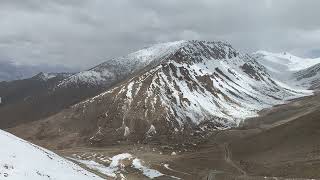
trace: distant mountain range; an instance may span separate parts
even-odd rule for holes
[[[19,64],[12,61],[0,61],[0,82],[2,81],[6,81],[19,80],[29,78],[41,72],[47,72],[45,73],[56,72],[71,72],[76,70],[62,66],[54,65],[51,66],[49,65],[33,65]]]

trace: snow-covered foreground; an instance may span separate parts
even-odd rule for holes
[[[63,158],[52,152],[30,143],[19,138],[9,133],[0,130],[0,179],[3,180],[68,180],[98,180],[103,179],[89,172],[77,165]]]

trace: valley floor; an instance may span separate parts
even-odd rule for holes
[[[144,168],[138,168],[134,167],[133,162],[124,163],[122,168],[115,171],[118,177],[124,176],[128,179],[148,179],[152,177],[155,179],[204,179],[208,180],[219,179],[300,179],[315,179],[320,178],[320,143],[319,139],[320,135],[320,94],[315,94],[314,96],[306,97],[294,100],[284,105],[279,105],[269,109],[266,109],[260,112],[260,117],[250,119],[246,121],[238,128],[221,131],[216,131],[201,144],[178,145],[166,146],[141,144],[131,145],[119,145],[102,148],[76,148],[59,150],[58,153],[79,162],[83,165],[92,160],[104,167],[108,167],[109,162],[115,155],[123,153],[129,153],[133,156],[141,160]],[[107,178],[112,178],[106,175],[100,168],[90,166],[89,169],[101,176]],[[155,172],[161,173],[157,176],[146,176]]]

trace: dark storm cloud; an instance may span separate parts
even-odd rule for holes
[[[272,51],[290,51],[299,55],[314,55],[320,47],[320,20],[318,22],[320,1],[316,0],[303,1],[299,0],[179,0],[164,0],[158,1],[146,0],[33,0],[0,0],[0,57],[9,57],[19,62],[32,63],[64,64],[81,68],[88,67],[116,56],[120,56],[154,43],[186,39],[221,40],[228,41],[236,47],[244,51],[252,52],[261,49]]]

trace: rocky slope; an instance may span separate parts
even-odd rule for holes
[[[294,74],[294,77],[298,82],[300,86],[305,87],[311,89],[319,89],[320,87],[320,63],[309,68],[299,71]]]
[[[245,118],[256,115],[257,111],[270,106],[281,103],[288,99],[305,95],[305,93],[290,88],[274,81],[263,66],[256,62],[254,58],[246,54],[241,53],[234,49],[228,44],[221,42],[189,41],[178,42],[162,44],[131,54],[131,58],[144,63],[145,67],[138,71],[141,66],[134,66],[136,71],[132,76],[104,93],[80,103],[43,121],[33,123],[29,133],[22,133],[28,124],[11,130],[35,141],[41,137],[42,142],[49,138],[54,142],[59,142],[61,146],[68,145],[72,143],[89,142],[96,145],[105,145],[123,140],[138,141],[158,141],[166,143],[180,141],[178,142],[193,140],[204,135],[213,129],[223,129],[236,126]]]

